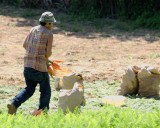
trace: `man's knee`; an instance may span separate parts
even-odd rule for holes
[[[25,88],[27,93],[31,96],[34,94],[35,90],[36,89]]]

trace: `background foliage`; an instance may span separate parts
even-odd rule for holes
[[[19,7],[36,8],[41,8],[45,9],[52,10],[64,11],[77,18],[89,20],[92,20],[96,18],[104,18],[117,19],[133,21],[133,25],[136,27],[140,27],[155,28],[159,29],[160,27],[160,1],[158,0],[37,0],[31,1],[33,0],[0,0],[0,4],[1,3],[11,4]]]

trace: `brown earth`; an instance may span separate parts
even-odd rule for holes
[[[121,32],[107,28],[106,32],[96,32],[89,27],[86,28],[85,32],[78,32],[60,31],[58,26],[56,26],[53,31],[54,35],[54,44],[52,49],[53,53],[50,59],[59,59],[64,61],[62,66],[69,68],[78,72],[82,73],[86,81],[107,80],[121,80],[122,75],[127,66],[132,65],[140,65],[147,64],[155,66],[160,68],[160,42],[159,37],[160,33],[156,31],[138,30],[131,32]],[[0,85],[24,85],[23,70],[23,58],[25,51],[22,47],[22,44],[24,39],[31,28],[31,24],[33,20],[27,20],[23,18],[19,17],[13,17],[5,15],[0,15]]]

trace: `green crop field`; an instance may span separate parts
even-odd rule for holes
[[[12,97],[13,98],[16,93],[20,91],[22,87],[18,86],[0,86],[0,104],[1,102],[0,111],[0,128],[24,128],[28,127],[37,128],[85,128],[83,127],[90,128],[160,128],[160,101],[155,99],[148,99],[136,96],[128,96],[126,105],[122,107],[117,107],[110,105],[103,105],[101,102],[101,98],[108,95],[115,95],[118,88],[121,82],[113,81],[99,81],[92,83],[85,83],[85,96],[87,97],[87,94],[92,93],[93,98],[87,98],[86,101],[86,106],[80,108],[80,110],[76,110],[74,113],[70,113],[64,114],[59,110],[57,109],[58,97],[58,92],[55,91],[53,86],[55,81],[52,81],[52,96],[50,105],[51,109],[47,115],[46,114],[39,116],[35,117],[30,114],[38,105],[39,95],[39,88],[37,87],[35,94],[26,102],[19,108],[17,114],[13,116],[7,114],[7,110],[6,106]]]
[[[145,113],[134,110],[128,109],[117,108],[110,106],[106,106],[98,110],[86,110],[80,113],[79,112],[73,113],[69,113],[65,115],[61,112],[55,112],[49,115],[43,115],[36,117],[31,116],[29,115],[19,114],[15,116],[9,116],[6,114],[1,114],[0,118],[1,122],[0,127],[3,128],[24,128],[28,127],[37,128],[85,128],[83,127],[90,128],[159,128],[160,124],[160,111],[151,112],[147,112]]]

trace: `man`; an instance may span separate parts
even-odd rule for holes
[[[39,106],[38,110],[40,110],[49,109],[49,105],[51,94],[50,82],[48,73],[47,69],[47,65],[48,59],[51,55],[52,53],[51,48],[52,50],[53,35],[51,31],[53,25],[56,21],[53,15],[53,13],[49,12],[44,12],[41,16],[39,20],[40,25],[33,27],[28,35],[25,40],[23,45],[24,49],[25,47],[26,53],[24,57],[24,74],[26,86],[22,91],[13,98],[11,104],[7,105],[9,114],[15,114],[17,110],[18,107],[27,100],[34,94],[37,84],[41,85],[40,86],[40,95]]]

